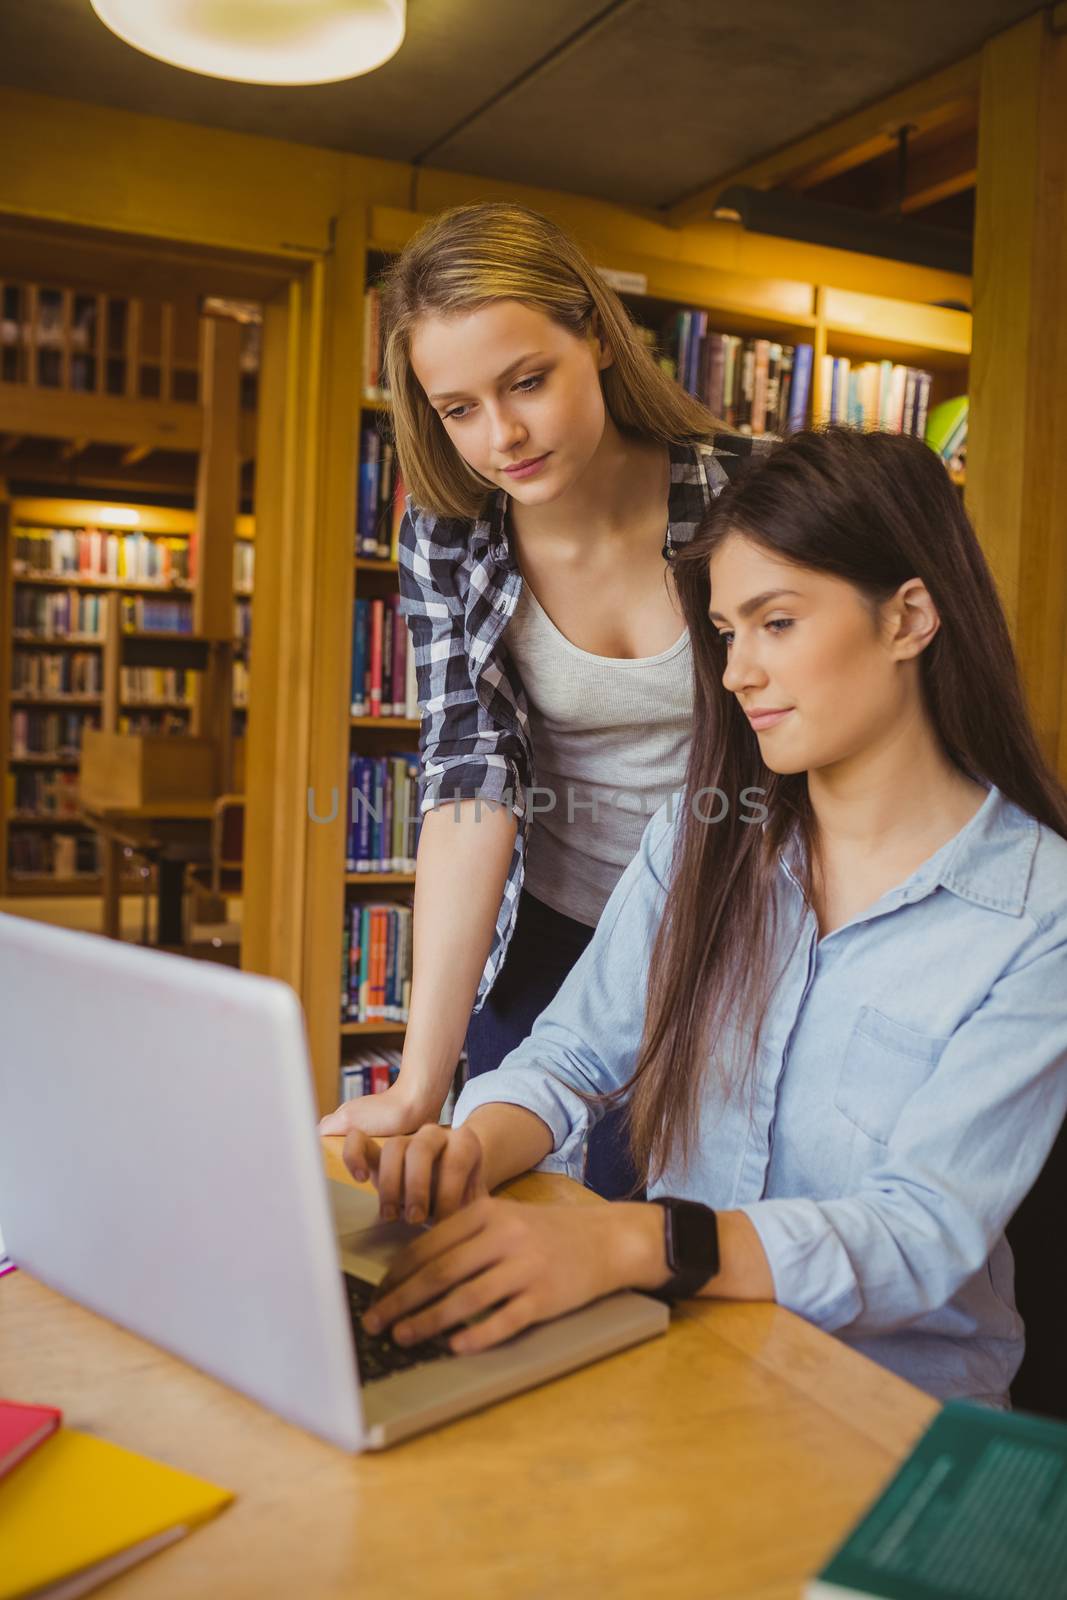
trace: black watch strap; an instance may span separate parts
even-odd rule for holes
[[[665,1253],[672,1276],[653,1293],[655,1297],[669,1302],[694,1297],[720,1269],[716,1212],[699,1202],[663,1197],[650,1201],[664,1210]]]

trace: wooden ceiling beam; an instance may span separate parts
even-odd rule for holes
[[[743,185],[760,188],[786,186],[810,188],[885,151],[887,134],[906,123],[925,131],[958,118],[973,104],[976,113],[979,82],[979,55],[974,55],[914,83],[745,166],[721,174],[664,210],[667,222],[678,227],[708,218],[719,194],[728,186]]]
[[[976,186],[977,180],[977,137],[974,131],[926,152],[918,152],[909,160],[906,190],[900,209],[906,214],[911,214]],[[888,201],[884,209],[893,210],[895,202]]]

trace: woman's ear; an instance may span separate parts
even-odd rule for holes
[[[895,660],[915,659],[929,646],[941,626],[939,614],[926,586],[919,578],[905,581],[883,608],[890,651]]]

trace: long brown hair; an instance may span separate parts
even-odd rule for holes
[[[614,359],[600,376],[607,410],[621,432],[667,444],[707,439],[724,425],[665,372],[639,335],[625,306],[596,270],[573,237],[539,213],[510,203],[480,203],[448,209],[425,224],[386,272],[381,284],[381,315],[386,332],[384,366],[392,399],[392,426],[398,460],[407,490],[419,507],[434,514],[470,519],[478,515],[494,485],[478,476],[460,456],[410,366],[412,328],[422,316],[469,313],[501,299],[517,300],[543,313],[578,337],[586,337],[595,322]]]
[[[937,456],[916,438],[835,428],[796,434],[755,464],[714,503],[697,537],[676,559],[676,580],[693,646],[695,700],[684,817],[676,836],[670,890],[651,958],[645,1031],[634,1075],[627,1087],[631,1144],[638,1173],[659,1177],[669,1156],[692,1154],[701,1086],[710,1065],[726,1095],[744,1081],[758,1050],[761,1021],[775,981],[774,884],[778,850],[797,827],[810,864],[813,831],[806,774],[778,775],[763,765],[757,740],[734,695],[724,687],[725,648],[709,621],[711,555],[730,533],[740,532],[774,555],[849,581],[874,605],[885,600],[911,577],[923,580],[940,615],[940,629],[920,657],[920,679],[928,716],[946,754],[964,774],[997,788],[1029,814],[1067,838],[1067,795],[1047,765],[1031,728],[1001,602],[971,524]],[[689,797],[714,788],[728,796],[729,810],[714,826],[700,822]],[[754,826],[743,801],[744,790],[757,788],[768,813],[765,827]],[[743,1061],[727,1042],[738,1040]]]

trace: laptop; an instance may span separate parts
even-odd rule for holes
[[[617,1293],[476,1355],[452,1356],[443,1340],[403,1351],[387,1337],[367,1337],[358,1318],[395,1253],[421,1230],[402,1223],[380,1224],[375,1193],[325,1179],[301,1005],[292,989],[280,981],[0,914],[0,1219],[9,1256],[30,1275],[237,1389],[288,1420],[348,1451],[381,1448],[661,1333],[669,1321],[666,1305],[634,1292]]]

